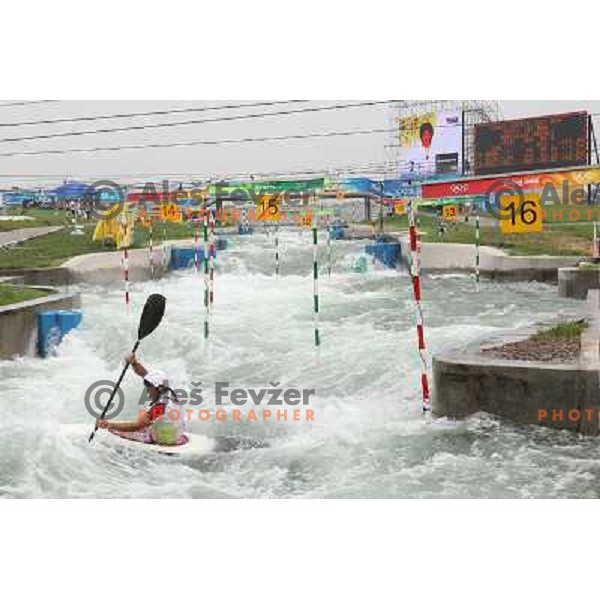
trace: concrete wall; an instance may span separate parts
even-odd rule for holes
[[[495,279],[522,280],[557,281],[558,277],[557,270],[562,267],[572,266],[581,261],[581,257],[525,256],[511,256],[498,248],[487,246],[480,246],[480,271],[483,276]],[[423,272],[459,271],[474,273],[475,268],[476,250],[474,244],[423,243],[421,249],[421,268]],[[407,238],[398,236],[402,247],[402,255],[405,261],[410,254],[409,242]]]
[[[523,361],[514,361],[491,358],[480,352],[480,342],[458,351],[444,353],[433,357],[433,369],[434,391],[432,399],[432,411],[434,415],[460,419],[481,411],[501,416],[521,424],[532,424],[573,431],[595,436],[600,432],[598,414],[600,410],[599,375],[597,365],[589,363],[585,357],[571,364],[560,364]],[[499,345],[507,341],[515,341],[514,333],[505,338],[496,340],[493,345]],[[569,411],[579,411],[580,419],[569,419]],[[534,330],[525,330],[516,337],[528,337]],[[570,415],[576,418],[577,412]]]
[[[122,251],[79,255],[68,260],[63,265],[58,267],[19,269],[0,269],[0,277],[18,276],[22,277],[25,284],[35,286],[69,286],[76,283],[87,283],[105,285],[119,285],[122,281]],[[147,249],[129,250],[129,278],[130,282],[148,281],[152,278],[149,261],[149,253]],[[187,243],[193,244],[193,240],[182,240],[182,244],[178,241],[166,244],[166,262],[163,262],[163,254],[162,245],[156,246],[153,253],[154,263],[154,278],[160,278],[168,271],[170,263],[170,249],[172,244],[183,245]]]
[[[558,276],[559,296],[583,300],[587,298],[588,291],[594,289],[600,289],[600,269],[562,268],[558,270]]]
[[[62,266],[69,271],[71,283],[88,283],[102,285],[122,285],[122,264],[123,252],[116,252],[80,255],[69,260]],[[148,249],[129,250],[129,282],[136,282],[145,281],[162,277],[168,271],[170,263],[170,249],[172,244],[167,244],[165,250],[165,260],[163,260],[163,245],[155,247],[153,253],[154,277],[151,272]]]
[[[17,275],[21,277],[26,285],[39,286],[69,286],[72,282],[72,278],[68,270],[63,267],[50,267],[48,268],[38,268],[10,270],[0,270],[0,276],[8,276]]]
[[[42,311],[78,308],[82,305],[79,294],[71,294],[53,293],[45,297],[15,304],[0,307],[0,358],[4,359],[11,358],[17,355],[35,355],[35,347],[37,339],[37,314]]]

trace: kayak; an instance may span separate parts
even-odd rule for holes
[[[135,440],[127,439],[109,431],[99,430],[96,435],[95,441],[105,441],[112,446],[121,447],[127,447],[143,452],[147,452],[171,455],[202,455],[210,453],[216,450],[217,444],[217,440],[202,435],[196,434],[186,433],[187,442],[176,446],[167,446],[151,443],[146,443]],[[75,425],[61,425],[60,428],[62,434],[66,437],[80,437],[87,440],[93,427],[88,424],[77,424]]]

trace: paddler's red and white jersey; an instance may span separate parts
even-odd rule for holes
[[[158,402],[152,405],[147,412],[149,417],[153,423],[168,424],[172,425],[178,438],[184,435],[185,431],[185,414],[183,408],[172,397],[170,392],[163,393]],[[152,425],[148,428],[151,434],[154,428]],[[155,442],[159,440],[151,439]]]

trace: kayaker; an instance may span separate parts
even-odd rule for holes
[[[106,429],[122,437],[136,441],[166,445],[178,445],[184,443],[187,439],[185,435],[185,426],[182,407],[177,406],[175,393],[168,385],[168,381],[165,373],[159,370],[149,370],[139,362],[135,354],[128,354],[125,358],[126,362],[130,364],[135,373],[141,377],[150,400],[150,406],[148,410],[139,414],[137,421],[123,422],[115,422],[107,420],[97,420],[98,428]]]

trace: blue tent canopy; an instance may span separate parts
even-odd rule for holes
[[[88,189],[89,185],[85,183],[73,181],[74,182],[67,182],[51,191],[61,200],[80,199],[84,197]]]
[[[35,200],[36,196],[35,192],[30,192],[25,191],[21,192],[5,192],[3,195],[2,193],[4,204],[8,206],[21,206],[25,203]]]

